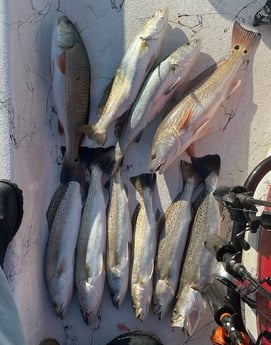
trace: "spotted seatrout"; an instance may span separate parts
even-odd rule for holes
[[[109,172],[111,168],[111,160],[113,150],[111,148],[105,149],[99,149],[94,150],[93,158],[90,164],[90,183],[86,200],[83,210],[78,239],[75,272],[75,280],[80,307],[83,318],[87,324],[96,317],[101,302],[105,281],[105,262],[106,240],[106,210],[107,204],[105,198],[103,187],[103,177],[105,172]]]
[[[58,21],[54,29],[51,44],[51,65],[53,96],[59,122],[59,130],[64,133],[66,150],[64,157],[61,175],[61,182],[66,182],[72,178],[73,169],[80,169],[80,165],[78,155],[79,144],[82,139],[82,133],[77,129],[82,125],[87,123],[88,119],[90,92],[90,65],[86,49],[78,31],[67,17],[62,16]]]
[[[75,181],[70,181],[62,192],[61,200],[59,200],[55,203],[51,202],[51,208],[54,203],[57,207],[53,214],[53,220],[49,221],[50,229],[46,252],[46,278],[49,292],[53,305],[58,316],[62,318],[66,313],[71,302],[74,286],[74,274],[75,250],[79,231],[82,207],[82,200],[81,187],[79,183]]]
[[[131,219],[128,200],[128,191],[123,181],[123,178],[120,167],[111,178],[110,194],[110,198],[107,215],[108,221],[107,227],[108,231],[107,250],[107,280],[111,293],[113,304],[118,308],[121,306],[125,298],[128,287],[130,268],[131,245],[132,229]]]
[[[132,105],[146,76],[154,64],[161,50],[165,37],[166,30],[168,25],[168,8],[157,11],[154,15],[145,25],[135,38],[125,53],[123,58],[116,72],[109,95],[102,112],[101,116],[96,124],[83,126],[81,128],[90,138],[100,145],[104,145],[107,138],[107,130],[109,125],[115,120],[125,113]]]
[[[150,161],[149,165],[150,171],[163,173],[172,163],[177,157],[190,147],[192,143],[206,135],[210,126],[210,122],[221,103],[231,92],[238,87],[240,81],[236,82],[236,75],[241,66],[248,56],[252,49],[259,41],[261,34],[244,29],[239,23],[235,22],[233,27],[232,36],[232,49],[230,57],[218,66],[209,78],[205,79],[197,86],[174,107],[164,119],[159,126],[156,132],[152,145]]]
[[[201,42],[196,39],[186,43],[178,48],[159,64],[147,77],[132,107],[121,131],[118,134],[118,126],[116,127],[116,131],[119,136],[118,140],[121,152],[120,156],[124,155],[128,147],[153,119],[164,109],[175,94],[184,84],[191,70],[198,58],[200,51]]]
[[[184,184],[183,190],[181,191],[170,205],[160,223],[159,228],[159,241],[155,265],[153,304],[153,312],[159,314],[161,320],[163,318],[171,305],[175,296],[178,284],[182,260],[187,238],[189,232],[189,228],[192,217],[192,195],[200,180],[198,175],[193,169],[192,165],[183,161],[181,167]]]
[[[199,322],[202,310],[202,300],[200,292],[204,285],[210,281],[212,270],[212,264],[214,259],[213,255],[209,252],[205,246],[205,242],[208,236],[219,233],[221,220],[219,206],[213,195],[213,191],[215,190],[220,166],[220,157],[217,155],[210,155],[200,159],[192,160],[196,169],[202,170],[202,166],[207,167],[210,172],[205,181],[205,191],[206,195],[196,212],[191,231],[180,277],[176,303],[173,309],[171,320],[171,327],[182,327],[190,336],[194,332]]]
[[[142,198],[135,212],[133,219],[133,224],[135,229],[134,238],[133,257],[131,281],[131,294],[136,317],[143,321],[147,316],[151,302],[153,287],[153,275],[157,241],[157,218],[153,198],[153,193],[156,183],[156,174],[142,174],[131,178],[131,181],[139,193]]]

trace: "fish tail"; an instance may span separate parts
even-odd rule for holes
[[[111,174],[114,167],[115,159],[115,150],[114,146],[109,146],[111,147],[103,148],[90,148],[88,149],[89,155],[91,158],[89,166],[90,170],[92,166],[97,166],[104,172],[110,175]]]
[[[261,34],[256,32],[251,31],[242,27],[236,20],[234,23],[232,34],[232,43],[231,43],[233,52],[234,51],[239,50],[241,49],[242,55],[246,55],[251,48],[257,43],[258,43],[261,37]]]
[[[152,191],[154,190],[156,183],[156,174],[152,173],[144,173],[130,178],[131,183],[132,183],[141,196],[143,196],[144,190],[144,189],[148,188]]]
[[[195,175],[195,171],[193,165],[194,164],[189,163],[186,161],[181,161],[180,164],[180,168],[183,180],[185,183],[187,180],[187,179],[191,178]]]
[[[208,155],[201,157],[195,158],[191,158],[192,162],[194,168],[203,179],[205,179],[211,172],[215,172],[216,175],[219,175],[221,162],[220,156],[216,154],[212,155]]]
[[[96,124],[92,125],[88,124],[89,125],[83,125],[80,127],[80,131],[84,133],[88,136],[88,138],[95,142],[99,145],[103,146],[105,143],[107,139],[107,135],[106,130],[102,128],[102,129],[97,126]]]
[[[75,160],[70,160],[65,154],[61,170],[60,178],[60,182],[62,183],[66,183],[72,181],[76,181],[83,185],[85,181],[85,174],[83,166],[80,161],[78,156]]]

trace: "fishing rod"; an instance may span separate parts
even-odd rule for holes
[[[217,327],[214,329],[210,339],[213,345],[247,345],[251,344],[251,340],[245,331],[241,321],[241,317],[234,309],[223,294],[221,288],[216,281],[211,283],[207,283],[201,291],[201,294],[203,298],[207,303],[214,317],[215,322],[217,323]]]

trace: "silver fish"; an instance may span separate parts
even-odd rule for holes
[[[130,108],[133,103],[146,76],[154,64],[161,50],[165,37],[166,30],[168,25],[168,8],[157,11],[151,19],[149,19],[143,28],[138,34],[130,45],[125,53],[121,62],[116,72],[109,95],[100,117],[97,123],[93,125],[81,126],[82,131],[88,135],[90,139],[94,140],[97,144],[104,145],[107,138],[107,130],[110,124],[126,112]]]
[[[123,182],[123,179],[120,168],[111,178],[110,199],[108,206],[108,212],[107,216],[108,220],[107,229],[108,229],[107,252],[107,280],[110,290],[113,302],[118,308],[122,305],[126,295],[128,287],[130,266],[131,245],[132,235],[132,229],[131,218],[129,209],[127,189]]]
[[[66,151],[64,157],[61,175],[61,182],[67,182],[70,178],[72,173],[70,169],[80,169],[78,154],[78,150],[80,142],[83,138],[82,133],[78,130],[80,126],[87,123],[90,100],[90,66],[87,52],[81,37],[76,28],[66,16],[62,16],[58,21],[54,29],[51,44],[51,67],[53,95],[59,122],[60,131],[64,132]]]
[[[149,167],[151,172],[159,171],[162,174],[171,165],[174,160],[192,145],[192,143],[206,135],[210,127],[210,122],[223,100],[240,85],[240,81],[236,81],[236,76],[243,62],[247,60],[249,54],[254,46],[259,42],[260,34],[245,29],[239,23],[235,22],[233,27],[232,38],[232,49],[230,57],[218,66],[208,79],[202,82],[179,102],[169,113],[160,124],[155,134],[152,145]]]
[[[66,313],[69,307],[72,297],[74,286],[74,273],[75,251],[78,235],[80,223],[82,206],[82,202],[81,187],[79,183],[75,181],[70,181],[59,203],[54,215],[54,218],[51,224],[46,252],[46,278],[49,292],[57,315],[62,318]]]
[[[97,149],[96,154],[91,163],[90,168],[90,183],[86,200],[83,210],[77,246],[77,250],[75,272],[75,280],[80,307],[83,318],[87,324],[96,317],[100,306],[105,282],[105,262],[106,240],[106,209],[107,205],[103,188],[103,177],[105,172],[110,164],[111,148],[107,149]]]
[[[187,238],[188,236],[190,223],[192,218],[192,195],[199,182],[199,176],[194,172],[191,164],[182,162],[182,173],[184,181],[184,187],[171,204],[167,210],[160,224],[160,236],[156,259],[155,266],[153,304],[153,311],[160,315],[160,320],[164,317],[174,299],[178,284],[182,260]]]
[[[171,318],[171,327],[182,327],[187,334],[191,336],[195,330],[199,322],[202,310],[202,300],[200,292],[204,285],[209,282],[212,277],[212,265],[214,262],[214,257],[207,249],[204,243],[209,235],[219,233],[221,219],[220,215],[219,206],[213,195],[217,182],[220,165],[220,157],[216,155],[202,157],[203,163],[199,157],[194,165],[197,164],[197,166],[209,164],[211,173],[206,177],[205,182],[206,195],[196,213],[193,223],[180,278],[176,304],[174,306]]]
[[[157,242],[157,217],[153,200],[153,192],[156,182],[156,175],[152,174],[142,174],[131,178],[131,181],[139,193],[142,199],[135,213],[133,221],[135,229],[134,240],[133,257],[131,281],[131,294],[136,317],[143,321],[147,316],[151,302],[153,287],[153,278],[154,264]]]
[[[118,141],[120,147],[121,155],[124,155],[129,146],[145,128],[164,108],[176,93],[184,84],[192,68],[196,62],[200,52],[201,41],[194,39],[178,48],[165,59],[149,74],[142,87],[129,113],[129,115],[125,122]],[[116,127],[116,132],[118,132],[118,124]]]

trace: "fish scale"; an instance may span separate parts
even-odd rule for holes
[[[244,29],[239,23],[235,22],[233,27],[232,38],[232,51],[230,57],[222,62],[220,62],[214,72],[209,76],[205,78],[182,99],[169,113],[161,123],[156,131],[152,144],[150,161],[149,166],[151,172],[157,172],[164,173],[177,157],[190,147],[192,143],[206,135],[209,130],[211,120],[224,99],[239,86],[240,81],[236,81],[236,75],[242,64],[248,59],[248,54],[259,41],[261,34]]]
[[[214,259],[213,255],[206,249],[205,242],[208,236],[219,233],[221,218],[218,204],[213,195],[216,186],[220,164],[220,159],[218,155],[209,156],[215,163],[216,168],[206,177],[205,182],[206,195],[196,212],[189,238],[179,282],[178,291],[171,318],[171,325],[174,327],[182,327],[190,335],[194,332],[198,324],[202,310],[202,301],[200,291],[205,284],[209,282],[211,278],[212,266]]]
[[[134,216],[134,227],[135,227],[132,270],[131,279],[131,293],[136,317],[140,318],[140,320],[144,320],[147,316],[152,297],[153,285],[153,275],[157,238],[157,218],[154,205],[153,196],[153,191],[156,181],[156,176],[152,174],[143,174],[130,179],[139,193],[141,198],[140,203],[136,211],[136,216]]]

